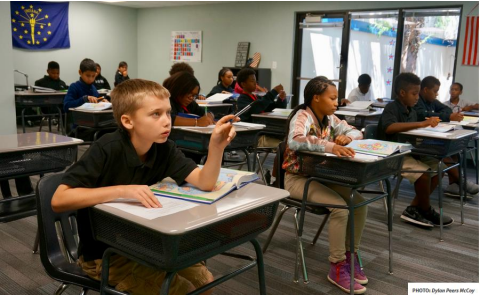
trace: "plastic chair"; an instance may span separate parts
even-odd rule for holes
[[[37,207],[37,215],[40,243],[40,256],[42,264],[50,277],[62,283],[55,292],[56,296],[62,294],[69,285],[76,285],[82,288],[81,295],[86,294],[88,290],[100,291],[100,282],[92,279],[87,276],[80,267],[75,264],[78,258],[78,254],[76,236],[76,211],[71,211],[60,213],[55,213],[52,209],[51,204],[51,200],[56,190],[60,184],[63,174],[55,174],[43,177],[39,182],[36,189]],[[61,228],[61,234],[57,235],[57,223]]]
[[[304,279],[304,283],[308,284],[308,277],[306,271],[305,259],[303,253],[303,247],[299,233],[299,224],[298,220],[302,205],[302,201],[294,199],[289,197],[281,200],[280,202],[285,205],[275,220],[275,221],[268,237],[263,247],[263,252],[265,253],[278,226],[285,212],[291,208],[295,209],[294,217],[295,221],[295,228],[297,244],[297,250],[294,277],[294,282],[298,284],[298,277],[299,261],[302,265]],[[311,244],[314,245],[319,237],[330,215],[330,211],[325,207],[314,206],[316,204],[307,202],[306,207],[306,211],[317,215],[325,215],[323,220]],[[284,180],[285,170],[282,169],[283,158],[286,147],[286,143],[282,141],[277,148],[276,158],[278,187],[284,190]]]

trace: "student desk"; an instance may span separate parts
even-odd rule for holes
[[[100,132],[107,130],[113,131],[118,127],[114,119],[112,109],[102,110],[88,110],[76,108],[70,108],[69,110],[71,114],[73,122],[76,126],[75,131],[75,136],[77,139],[78,133],[78,129],[84,129],[94,131],[94,136],[93,141],[96,141]]]
[[[253,123],[261,124],[265,125],[265,131],[268,132],[280,133],[285,134],[287,129],[286,126],[289,114],[286,113],[282,114],[270,112],[259,114],[251,114]]]
[[[316,205],[323,207],[331,207],[345,209],[349,209],[349,230],[354,231],[354,209],[363,206],[380,199],[387,198],[388,225],[389,237],[389,271],[391,275],[393,271],[392,262],[392,237],[393,219],[392,196],[389,177],[399,173],[402,167],[403,159],[407,152],[391,155],[387,157],[381,157],[374,159],[368,157],[342,158],[336,156],[332,154],[328,154],[305,151],[297,151],[297,155],[300,162],[299,172],[309,176],[304,189],[304,196],[302,202],[302,207],[299,224],[299,232],[298,237],[302,237],[303,224],[305,216],[305,212],[308,189],[311,182],[316,181],[322,183],[330,183],[350,188],[352,189],[347,205],[339,206],[317,203]],[[362,193],[368,193],[376,195],[374,198],[367,198],[360,204],[353,204],[353,198],[354,190],[362,189],[364,186],[385,180],[387,192],[379,191],[359,191]],[[354,279],[353,270],[351,270],[351,284],[350,293],[353,294]],[[354,232],[350,234],[350,247],[354,247]],[[352,251],[351,262],[351,268],[354,268],[354,258]],[[306,276],[305,267],[303,267],[304,271],[304,277]]]
[[[253,244],[256,252],[256,259],[242,258],[254,261],[248,265],[222,277],[205,287],[196,291],[196,293],[206,290],[236,275],[257,265],[260,285],[260,294],[266,294],[263,267],[263,257],[261,249],[255,237],[270,227],[275,216],[279,201],[290,195],[287,191],[252,183],[244,187],[231,193],[225,197],[210,205],[206,204],[192,203],[193,208],[150,220],[134,215],[112,207],[100,204],[90,209],[92,227],[95,238],[111,246],[115,252],[124,253],[140,263],[168,272],[161,289],[161,294],[167,294],[173,276],[178,271],[215,256],[249,241]],[[101,293],[115,293],[110,289],[106,289],[108,279],[108,275],[104,275],[108,270],[109,249],[104,255],[103,262],[106,271],[102,273],[102,284]]]
[[[460,175],[460,188],[461,224],[464,225],[463,200],[466,194],[466,179],[462,181],[462,177],[466,177],[466,152],[468,144],[477,133],[471,130],[456,130],[445,133],[432,132],[428,131],[421,132],[414,130],[400,133],[398,142],[413,144],[412,154],[417,155],[430,156],[439,160],[437,171],[420,171],[422,173],[435,173],[438,175],[450,169],[458,166]],[[459,162],[446,168],[442,172],[441,167],[443,157],[444,158],[458,154],[462,155]],[[438,195],[440,214],[441,218],[443,215],[443,196],[442,183],[438,183]],[[443,241],[443,220],[440,225],[440,241]],[[398,179],[396,189],[398,190],[400,179]],[[410,172],[419,172],[419,171],[407,171]]]
[[[65,92],[43,93],[36,92],[30,91],[15,91],[15,102],[16,108],[22,108],[21,114],[23,133],[26,133],[25,126],[25,117],[37,117],[40,115],[29,115],[25,116],[25,108],[44,107],[49,107],[56,108],[58,111],[60,127],[65,135],[65,128],[63,125],[62,112],[63,104],[63,100],[66,94]]]
[[[42,176],[47,173],[63,171],[66,167],[71,165],[76,160],[77,152],[77,146],[83,142],[80,140],[46,132],[37,132],[35,133],[29,133],[13,135],[0,135],[0,182],[8,184],[9,179],[29,177],[34,175],[38,175]],[[35,193],[15,197],[11,197],[10,188],[3,185],[2,192],[4,197],[0,202],[0,222],[8,222],[36,214],[36,206]]]
[[[334,113],[337,116],[351,116],[356,118],[360,118],[361,121],[360,126],[356,127],[360,129],[365,127],[365,122],[367,118],[373,118],[381,116],[383,112],[383,108],[376,108],[375,110],[367,112],[361,112],[346,110],[344,110],[341,108]]]
[[[208,150],[210,137],[213,131],[214,127],[191,127],[173,126],[170,137],[176,143],[177,147],[183,151],[189,152],[205,156],[208,154]],[[264,127],[252,127],[236,125],[235,124],[236,136],[232,141],[225,149],[224,151],[241,150],[246,154],[247,165],[249,172],[251,167],[250,160],[247,148],[255,146],[256,134]]]

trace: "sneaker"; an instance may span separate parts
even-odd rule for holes
[[[472,182],[467,180],[466,184],[467,196],[468,194],[473,195],[475,195],[479,193],[479,186],[476,184]]]
[[[368,279],[365,274],[360,265],[359,261],[358,257],[359,258],[357,253],[355,253],[354,264],[354,278],[358,283],[362,285],[366,285],[368,283]],[[351,255],[349,251],[347,251],[346,254],[346,261],[349,266],[350,264],[350,257]]]
[[[457,183],[453,183],[449,185],[444,189],[444,193],[447,195],[455,197],[460,197],[460,189],[458,184]]]
[[[408,206],[404,211],[401,216],[401,219],[424,227],[434,227],[433,223],[424,217],[420,212],[419,208],[415,206]]]
[[[428,220],[436,226],[440,226],[440,215],[439,213],[435,211],[435,209],[430,206],[430,209],[427,211],[421,211],[422,215],[423,213],[424,218]],[[454,220],[448,216],[444,215],[443,216],[443,225],[444,227],[453,224]]]
[[[350,293],[350,277],[349,266],[345,260],[337,263],[331,263],[329,274],[327,275],[327,279],[333,284],[340,288],[343,292]],[[366,288],[354,280],[354,294],[362,294],[366,292]]]

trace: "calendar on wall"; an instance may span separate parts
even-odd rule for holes
[[[171,31],[171,47],[170,60],[173,61],[197,62],[201,62],[202,52],[202,31]]]

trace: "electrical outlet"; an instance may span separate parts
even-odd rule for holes
[[[277,63],[278,62],[274,61],[272,63],[272,69],[276,69],[277,67]]]

